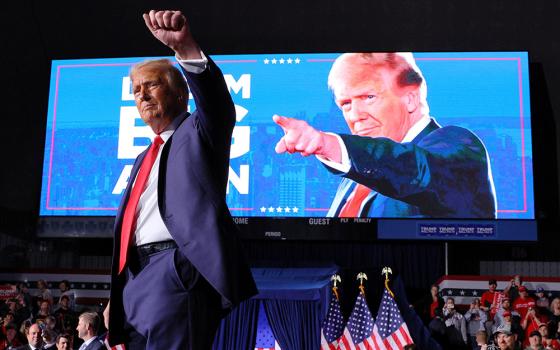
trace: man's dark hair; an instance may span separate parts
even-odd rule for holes
[[[70,343],[72,340],[72,336],[70,334],[66,333],[60,333],[56,338],[56,343],[58,344],[61,338],[66,338]]]

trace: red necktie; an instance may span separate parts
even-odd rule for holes
[[[119,274],[122,272],[126,264],[128,247],[130,246],[131,239],[134,235],[136,222],[136,211],[139,200],[144,189],[148,178],[159,151],[159,149],[164,140],[157,134],[150,148],[144,158],[134,184],[124,212],[121,233],[119,268]]]
[[[358,217],[361,205],[365,198],[371,193],[371,189],[358,183],[354,190],[347,199],[339,214],[339,217]]]

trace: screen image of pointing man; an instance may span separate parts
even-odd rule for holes
[[[440,126],[430,114],[427,99],[427,83],[412,54],[395,53],[344,53],[333,62],[328,78],[328,86],[348,126],[350,134],[336,134],[316,129],[305,121],[285,116],[274,115],[272,120],[283,129],[284,135],[274,148],[277,153],[298,153],[304,156],[314,155],[334,175],[341,176],[342,180],[335,194],[327,217],[399,217],[470,218],[495,219],[497,204],[489,156],[484,144],[471,130],[457,126]]]

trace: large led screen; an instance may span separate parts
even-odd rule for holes
[[[334,74],[329,88],[329,74],[339,54],[283,54],[211,56],[222,70],[236,107],[237,121],[232,140],[227,202],[233,215],[244,217],[301,217],[356,216],[378,218],[482,219],[534,219],[534,211],[528,61],[526,52],[439,52],[396,55],[413,66],[417,76],[408,74],[387,80],[382,73],[372,78],[360,78],[348,61],[344,71]],[[154,134],[142,122],[135,107],[128,73],[132,65],[147,58],[54,60],[52,66],[40,213],[44,216],[110,216],[115,214],[136,156],[147,147]],[[316,130],[335,135],[346,156],[346,169],[333,168],[315,156],[275,152],[275,147],[287,131],[272,120],[275,114],[308,124],[296,124],[295,131],[307,125]],[[341,211],[349,196],[357,196],[356,182],[368,188],[364,202],[354,211]],[[391,85],[402,79],[424,84],[424,93],[410,95]],[[421,118],[414,119],[414,126],[403,115],[422,109]],[[391,106],[391,98],[398,98],[401,103]],[[391,130],[400,130],[401,135],[391,134]],[[364,54],[361,59],[375,55]],[[196,108],[191,100],[190,109]]]

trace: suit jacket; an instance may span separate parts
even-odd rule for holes
[[[238,238],[238,230],[231,217],[225,200],[228,177],[231,136],[235,123],[235,109],[220,70],[210,58],[206,70],[199,74],[184,72],[197,109],[180,124],[168,141],[164,144],[160,160],[158,184],[158,203],[161,217],[182,254],[187,257],[198,270],[222,297],[222,307],[228,310],[256,293],[255,284],[242,252]],[[124,341],[121,337],[124,323],[124,312],[122,302],[122,293],[125,281],[123,275],[118,275],[118,265],[122,219],[133,181],[129,181],[116,217],[112,277],[109,343],[114,344]],[[134,180],[146,151],[136,159],[130,178]]]
[[[473,133],[467,129],[455,126],[440,127],[433,119],[423,131],[410,143],[398,143],[386,138],[374,138],[351,135],[340,135],[347,149],[351,165],[350,171],[344,174],[327,166],[330,171],[344,177],[339,187],[327,216],[334,217],[338,216],[348,197],[358,183],[365,185],[373,190],[362,204],[360,217],[423,217],[446,218],[484,218],[488,219],[496,217],[496,202],[494,186],[487,151],[481,140]]]
[[[16,348],[15,350],[30,350],[33,348],[29,347],[31,346],[27,344]],[[43,349],[42,345],[36,349]]]
[[[106,348],[102,340],[101,341],[99,337],[96,337],[84,350],[101,350]]]

